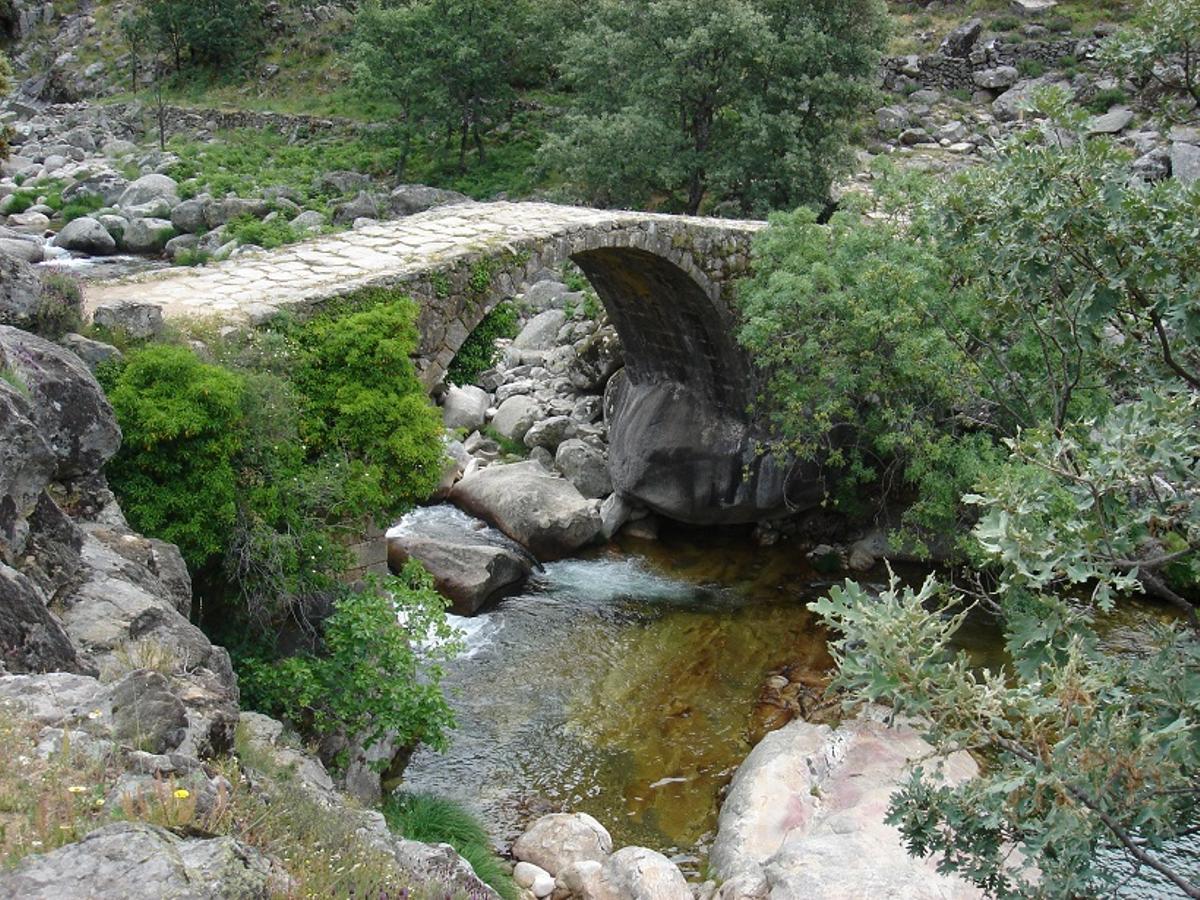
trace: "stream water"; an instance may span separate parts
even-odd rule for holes
[[[715,828],[721,790],[751,748],[754,708],[765,678],[773,671],[821,673],[829,664],[824,635],[806,606],[841,578],[819,575],[793,546],[759,547],[744,533],[678,531],[655,542],[627,541],[546,566],[521,592],[475,618],[455,620],[467,635],[467,650],[449,666],[447,681],[459,722],[447,752],[419,751],[405,773],[405,789],[437,793],[461,801],[482,814],[497,839],[512,840],[533,816],[560,809],[588,811],[611,831],[616,846],[635,844],[661,850],[694,874],[702,861]],[[977,665],[999,665],[1004,655],[994,626],[979,620],[962,629],[961,642]],[[1105,630],[1115,648],[1131,644],[1148,619],[1165,615],[1155,607],[1138,607]],[[885,572],[870,572],[863,580],[879,585]]]

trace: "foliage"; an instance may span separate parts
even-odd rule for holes
[[[515,306],[508,302],[503,302],[490,311],[463,343],[447,370],[447,379],[454,384],[463,385],[474,384],[480,374],[495,363],[497,356],[495,344],[497,339],[515,337],[517,333],[518,314]]]
[[[300,328],[296,336],[300,350],[293,380],[303,399],[299,433],[314,453],[339,452],[348,458],[356,495],[352,500],[374,514],[395,513],[427,498],[437,485],[442,468],[441,421],[419,381],[410,357],[418,342],[415,304],[409,299],[382,292],[362,300],[368,307],[359,312],[318,318]]]
[[[402,4],[365,3],[357,16],[351,52],[356,83],[364,93],[389,97],[401,110],[397,123],[402,138],[398,175],[403,178],[415,141],[432,131],[444,135],[447,149],[456,143],[458,169],[465,172],[468,149],[474,148],[481,163],[486,160],[486,140],[489,130],[505,117],[504,106],[514,98],[513,85],[523,72],[523,46],[530,29],[531,4],[524,0],[415,0]]]
[[[107,205],[102,196],[94,194],[83,194],[70,202],[63,205],[61,211],[63,222],[67,223],[75,219],[90,215]]]
[[[1144,86],[1153,83],[1171,91],[1181,90],[1189,95],[1196,105],[1200,107],[1200,0],[1144,0],[1132,26],[1103,42],[1099,59],[1107,68]]]
[[[30,327],[31,331],[55,341],[70,332],[78,331],[82,326],[81,310],[82,306],[82,290],[80,284],[68,274],[51,272],[42,276],[42,296]]]
[[[1120,88],[1109,88],[1097,92],[1086,104],[1089,111],[1098,114],[1106,113],[1111,107],[1126,103],[1128,98]]]
[[[877,224],[836,218],[825,231],[803,217],[785,218],[760,241],[760,269],[746,294],[748,335],[771,366],[771,382],[787,404],[775,421],[801,450],[832,423],[878,443],[900,430],[900,413],[928,428],[925,444],[899,445],[903,476],[929,496],[919,476],[938,437],[970,460],[971,493],[939,501],[977,518],[965,547],[973,567],[946,589],[931,577],[919,591],[892,582],[878,597],[851,581],[814,606],[836,635],[837,687],[916,719],[939,751],[973,750],[986,762],[982,776],[955,789],[941,785],[931,768],[919,769],[892,799],[890,817],[916,855],[940,854],[939,868],[967,877],[995,897],[1101,896],[1130,879],[1200,897],[1200,871],[1177,841],[1194,832],[1200,814],[1195,786],[1200,770],[1200,629],[1193,605],[1200,596],[1200,359],[1196,352],[1200,193],[1173,182],[1151,188],[1129,180],[1126,160],[1105,140],[1083,135],[1084,120],[1049,95],[1041,102],[1052,118],[944,189],[908,195],[903,216]],[[1175,623],[1152,629],[1143,645],[1118,655],[1099,638],[1095,619],[1139,591],[1166,600],[1181,614]],[[1001,669],[978,671],[951,643],[972,606],[1003,621],[1010,663]],[[820,385],[832,391],[881,391],[861,406],[822,397]],[[871,285],[887,271],[898,288],[889,301]],[[928,396],[929,409],[907,410],[912,396]]]
[[[1076,424],[1105,414],[1115,403],[1158,381],[1200,388],[1196,308],[1200,195],[1174,184],[1131,190],[1125,161],[1109,141],[1080,137],[1065,145],[1055,128],[1084,129],[1083,118],[1057,105],[1051,122],[1007,147],[993,166],[978,167],[942,189],[920,182],[898,186],[903,210],[881,222],[842,214],[825,229],[804,214],[779,217],[757,242],[757,274],[739,291],[744,317],[741,339],[768,373],[769,410],[779,433],[777,446],[826,463],[847,490],[873,483],[886,502],[899,484],[917,495],[907,521],[935,533],[965,515],[960,494],[1000,459],[998,440],[1038,426],[1061,438]]]
[[[227,235],[232,240],[237,240],[240,244],[257,246],[269,250],[297,241],[301,237],[285,219],[280,218],[267,222],[248,214],[227,223]]]
[[[359,740],[367,747],[385,738],[400,747],[424,743],[439,749],[446,745],[446,731],[454,726],[453,714],[440,689],[441,663],[459,648],[445,617],[446,600],[435,591],[431,575],[412,562],[395,578],[372,581],[362,590],[342,589],[331,616],[323,624],[323,655],[303,653],[277,661],[249,658],[243,661],[243,689],[254,705],[325,735],[339,734]]]
[[[861,0],[836,4],[774,0],[652,0],[604,0],[596,5],[587,24],[569,39],[561,65],[574,99],[563,126],[544,148],[551,161],[588,200],[604,205],[656,203],[693,214],[705,207],[746,214],[824,201],[851,122],[873,95],[874,68],[886,35],[886,12],[881,1]]]
[[[516,900],[519,893],[511,876],[504,868],[492,850],[486,830],[470,811],[452,801],[431,794],[419,793],[395,793],[386,800],[382,810],[390,829],[408,839],[429,843],[448,843],[469,862],[478,877],[493,888],[506,900]]]
[[[7,95],[11,88],[11,69],[4,54],[0,52],[0,97]],[[3,124],[0,128],[0,160],[8,159],[10,151],[10,135],[9,126]]]
[[[134,528],[178,545],[189,565],[197,569],[221,554],[237,515],[237,474],[234,463],[243,446],[242,438],[244,382],[238,375],[199,361],[190,348],[171,346],[151,346],[130,357],[109,384],[107,392],[124,434],[122,448],[107,467],[108,476],[120,495],[124,511]]]
[[[185,64],[213,70],[236,68],[245,63],[262,42],[262,22],[263,8],[260,0],[141,0],[142,6],[134,17],[128,18],[122,28],[128,43],[135,47],[144,33],[148,33],[158,50],[169,57],[176,72],[181,71]]]
[[[1032,58],[1023,58],[1017,61],[1017,69],[1021,76],[1029,78],[1033,78],[1038,77],[1044,74],[1046,67],[1042,61]]]

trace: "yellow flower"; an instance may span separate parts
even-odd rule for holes
[[[177,789],[173,792],[173,796],[178,799],[186,799],[190,796],[190,792],[186,789],[181,788]]]
[[[102,715],[101,711],[97,709],[94,709],[87,714],[87,718],[92,720],[99,719]]]
[[[87,790],[84,786],[76,785],[72,785],[67,788],[68,791],[73,794],[79,794],[83,793]]]

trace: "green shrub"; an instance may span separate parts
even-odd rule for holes
[[[459,650],[445,616],[447,601],[436,592],[431,576],[417,564],[409,563],[396,578],[371,579],[361,591],[342,587],[332,615],[323,623],[323,654],[304,653],[279,660],[247,658],[242,661],[241,684],[246,704],[283,717],[316,735],[338,734],[358,739],[367,747],[387,736],[398,747],[415,748],[419,742],[444,749],[447,731],[454,726],[453,713],[440,690],[441,662]],[[345,765],[344,755],[334,764]]]
[[[1124,91],[1118,88],[1107,88],[1097,92],[1085,105],[1088,110],[1096,114],[1102,114],[1106,112],[1113,106],[1126,103],[1128,98]]]
[[[238,240],[242,244],[249,244],[268,249],[274,249],[287,244],[296,242],[302,237],[283,217],[267,222],[248,215],[237,218],[228,224],[227,233],[230,238]]]
[[[490,311],[463,343],[447,371],[447,380],[458,385],[473,384],[482,372],[491,367],[497,360],[496,339],[516,337],[517,332],[518,314],[516,308],[510,302],[503,302]]]
[[[176,253],[173,261],[175,265],[191,267],[202,266],[212,259],[212,254],[208,251],[197,249],[185,249]]]
[[[85,194],[62,206],[61,212],[64,223],[92,214],[106,205],[103,197],[93,194]]]
[[[1050,31],[1058,33],[1068,33],[1073,32],[1074,24],[1070,18],[1065,16],[1055,16],[1046,21],[1046,26]]]
[[[190,567],[197,570],[222,554],[237,517],[237,474],[234,463],[242,445],[244,379],[215,365],[203,364],[189,347],[162,345],[137,350],[129,354],[123,366],[108,372],[108,395],[124,434],[123,446],[106,469],[110,483],[121,498],[123,509],[135,529],[178,545]]]
[[[1036,78],[1045,73],[1045,66],[1040,60],[1029,58],[1023,58],[1017,62],[1017,68],[1019,73],[1024,77]]]
[[[25,212],[37,203],[38,196],[36,192],[29,190],[18,190],[9,197],[7,202],[8,214],[19,214]]]
[[[410,357],[417,345],[416,308],[411,299],[388,292],[372,292],[359,299],[370,308],[349,314],[323,316],[297,328],[295,336],[300,348],[293,378],[303,405],[299,432],[314,454],[343,452],[352,471],[350,506],[379,515],[401,511],[431,495],[440,477],[443,460],[441,419],[417,376]]]
[[[995,31],[1002,32],[1007,32],[1016,31],[1020,26],[1020,20],[1011,16],[1000,16],[993,20],[992,27]]]
[[[469,810],[452,801],[428,793],[396,793],[387,799],[381,808],[390,829],[408,839],[430,843],[448,843],[469,862],[479,878],[494,889],[506,900],[516,900],[519,894],[511,876],[491,848],[487,833],[483,826]]]
[[[78,331],[82,326],[81,310],[82,298],[82,290],[78,282],[70,276],[62,273],[50,272],[42,277],[42,298],[31,326],[32,330],[42,336],[55,340],[70,332]]]

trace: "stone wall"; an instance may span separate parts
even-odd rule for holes
[[[936,53],[923,56],[913,55],[883,59],[881,66],[881,77],[884,88],[897,91],[912,87],[975,91],[978,86],[974,78],[976,73],[1002,66],[1016,66],[1022,61],[1033,60],[1048,66],[1056,65],[1062,57],[1071,56],[1083,60],[1090,58],[1096,50],[1097,42],[1091,39],[1065,39],[1016,43],[994,39],[979,44],[965,57],[954,57]]]

